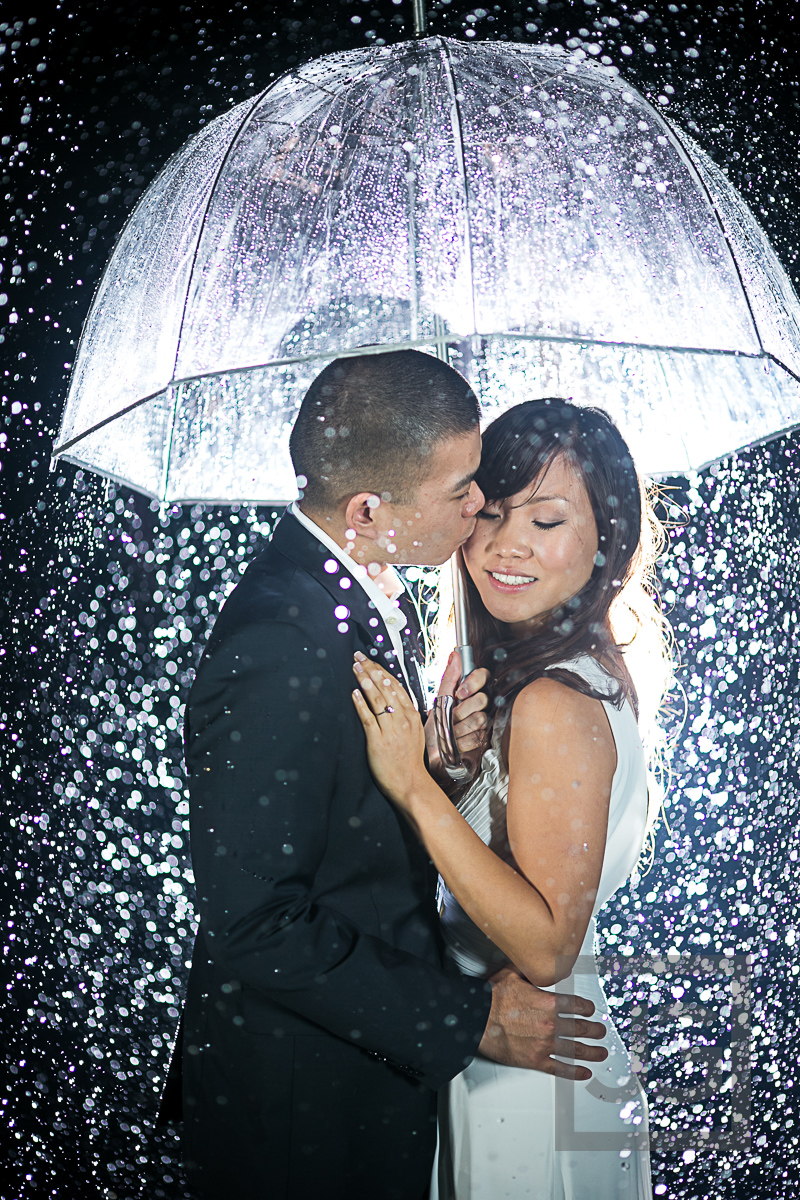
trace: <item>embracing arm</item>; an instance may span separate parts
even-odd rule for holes
[[[519,871],[508,865],[484,844],[433,781],[418,766],[422,754],[413,745],[413,717],[407,713],[403,721],[375,719],[362,701],[356,703],[368,733],[371,762],[383,789],[402,808],[456,899],[471,918],[532,982],[545,987],[566,976],[578,954],[592,911],[603,863],[612,777],[616,764],[615,744],[601,703],[545,677],[533,682],[518,696],[513,709],[509,748],[508,835]],[[393,689],[388,700],[374,702],[385,678],[371,664],[362,666],[359,680],[369,673],[365,690],[373,709],[404,701]],[[403,771],[391,769],[391,758],[403,764]]]
[[[190,777],[192,854],[202,931],[209,954],[231,977],[337,1035],[387,1059],[436,1088],[458,1071],[479,1041],[489,1013],[490,998],[478,981],[450,980],[435,964],[400,950],[341,913],[326,900],[330,840],[334,833],[331,808],[348,714],[342,710],[343,693],[322,650],[294,625],[267,622],[247,625],[226,637],[203,659],[191,697],[186,758]],[[357,844],[353,841],[353,859],[339,864],[344,874],[357,869]]]

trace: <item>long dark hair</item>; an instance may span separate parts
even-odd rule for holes
[[[638,715],[638,692],[622,651],[646,628],[651,635],[650,641],[665,668],[656,710],[660,704],[671,669],[667,627],[653,585],[653,567],[664,542],[664,532],[625,442],[612,420],[600,408],[580,407],[558,397],[524,402],[504,412],[483,434],[483,451],[477,481],[488,502],[506,499],[539,481],[556,458],[564,456],[584,484],[597,527],[599,549],[592,574],[585,586],[561,606],[544,615],[526,639],[510,638],[508,628],[486,610],[462,560],[461,567],[466,583],[470,640],[478,663],[492,672],[491,691],[495,709],[509,709],[518,693],[531,681],[546,674],[595,699],[609,699],[576,674],[556,666],[586,652],[598,660],[618,683],[611,700],[620,706],[628,698]]]

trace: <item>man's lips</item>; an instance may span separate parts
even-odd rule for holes
[[[536,578],[518,573],[487,570],[487,574],[490,584],[495,590],[507,593],[519,593],[529,588],[538,580]]]

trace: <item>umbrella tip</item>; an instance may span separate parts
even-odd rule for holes
[[[424,37],[427,31],[427,15],[426,11],[425,0],[412,0],[413,10],[413,19],[414,37],[418,39]]]

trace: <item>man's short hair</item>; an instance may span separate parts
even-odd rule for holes
[[[290,437],[290,452],[296,476],[306,478],[301,488],[307,507],[317,510],[337,508],[344,499],[361,492],[371,492],[400,504],[410,503],[420,483],[429,476],[434,466],[433,449],[444,438],[465,435],[478,428],[479,408],[477,397],[463,377],[449,365],[429,354],[413,349],[341,358],[328,365],[313,381],[302,402]]]

